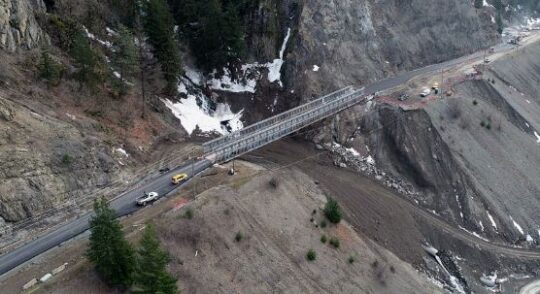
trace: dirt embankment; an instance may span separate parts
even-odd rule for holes
[[[267,164],[286,165],[300,161],[297,165],[300,169],[318,182],[320,187],[326,194],[336,198],[345,209],[347,219],[359,234],[365,235],[403,259],[418,267],[426,269],[444,281],[447,277],[441,274],[441,270],[422,248],[422,244],[429,244],[444,252],[445,259],[456,271],[454,275],[462,277],[462,284],[466,284],[474,293],[484,293],[488,291],[479,281],[483,273],[488,274],[496,271],[501,278],[508,277],[502,285],[503,293],[512,293],[526,282],[518,276],[538,275],[538,260],[540,252],[498,243],[493,240],[481,239],[473,234],[447,222],[442,216],[426,210],[410,199],[406,199],[391,188],[385,186],[383,181],[371,176],[367,177],[349,169],[336,167],[329,152],[319,152],[300,142],[288,140],[269,145],[248,158],[252,160],[260,160]]]
[[[377,293],[421,293],[434,293],[439,291],[411,267],[371,241],[361,238],[346,224],[322,228],[315,225],[322,222],[321,208],[325,200],[323,193],[310,178],[294,169],[287,169],[273,174],[264,174],[245,182],[233,183],[233,187],[217,187],[203,194],[189,207],[195,211],[195,217],[191,220],[183,218],[177,213],[171,213],[160,224],[162,238],[173,259],[170,269],[180,279],[184,291],[189,293],[266,292],[297,293],[357,293],[361,291]],[[335,249],[319,240],[323,236],[340,238],[340,249]],[[317,252],[317,260],[309,263],[304,256],[311,247]],[[244,238],[237,243],[235,236],[239,231]],[[277,188],[269,184],[272,178],[276,180]],[[355,261],[351,264],[347,261],[351,256]]]
[[[294,167],[270,173],[253,164],[237,164],[241,170],[235,177],[228,177],[227,183],[211,189],[197,196],[193,202],[179,209],[166,210],[154,217],[164,248],[172,255],[169,269],[179,280],[180,289],[185,293],[347,293],[441,293],[440,289],[410,265],[376,243],[359,235],[351,226],[344,222],[338,225],[321,226],[323,218],[321,210],[326,199],[324,193],[312,179]],[[57,293],[64,293],[76,285],[83,286],[86,293],[114,293],[101,284],[85,261],[79,262],[75,269],[54,280],[52,284],[40,289]],[[338,238],[341,244],[337,249],[320,241],[323,235],[329,238]],[[306,253],[312,248],[317,254],[316,261],[306,261]],[[193,218],[184,217],[187,210],[193,211]],[[225,174],[227,169],[217,169],[218,174]],[[161,208],[178,206],[171,202]],[[240,241],[235,240],[239,231],[242,236]],[[276,186],[270,184],[270,179],[275,179]]]

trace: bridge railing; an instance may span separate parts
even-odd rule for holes
[[[256,149],[262,146],[286,136],[298,130],[315,122],[345,109],[365,99],[362,91],[356,91],[344,97],[327,103],[319,107],[293,117],[288,120],[278,123],[266,129],[259,131],[223,146],[214,153],[218,162],[225,161]]]
[[[214,151],[222,145],[236,140],[241,137],[272,125],[279,121],[282,121],[321,105],[335,100],[353,91],[353,87],[349,86],[348,87],[341,89],[317,99],[269,118],[230,134],[204,143],[203,146],[205,152],[209,152]]]

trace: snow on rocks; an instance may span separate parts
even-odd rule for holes
[[[107,35],[112,36],[116,36],[119,34],[110,28],[108,27],[105,28],[107,29],[105,29],[107,33]]]
[[[325,144],[326,148],[332,151],[334,158],[334,165],[339,167],[348,166],[367,175],[373,175],[378,180],[388,187],[393,189],[405,195],[419,195],[414,190],[413,186],[401,179],[392,177],[384,172],[377,169],[375,161],[371,155],[363,156],[354,148],[347,148],[336,142],[331,143],[333,144]]]
[[[511,217],[513,216],[510,216],[510,220],[511,220],[515,228],[519,231],[521,235],[524,235],[524,231],[520,225]]]
[[[493,217],[489,212],[488,210],[487,213],[487,214],[492,226],[496,231],[498,230],[497,225]]]
[[[76,120],[76,116],[69,113],[66,113],[66,116],[72,120]]]
[[[527,23],[526,26],[529,30],[540,30],[540,18],[533,18],[531,17],[526,20]]]
[[[212,71],[211,77],[208,82],[209,87],[214,90],[238,93],[255,93],[258,80],[261,78],[261,70],[268,69],[268,80],[271,84],[277,82],[282,88],[283,86],[281,79],[281,69],[284,63],[284,56],[291,34],[291,30],[289,27],[288,29],[279,53],[279,57],[270,62],[259,64],[261,63],[243,64],[237,73],[237,77],[233,79],[233,75],[227,67],[222,70],[223,75],[219,76],[216,70]],[[185,71],[188,78],[193,83],[197,85],[201,85],[202,75],[186,67]]]
[[[222,103],[217,103],[215,110],[210,109],[206,101],[206,97],[202,96],[199,97],[189,94],[186,99],[182,99],[178,102],[174,102],[168,99],[162,99],[163,102],[180,121],[185,130],[191,135],[197,128],[203,132],[217,132],[224,135],[243,128],[243,124],[241,120],[243,110],[237,113],[233,112],[228,104]]]
[[[225,68],[223,70],[224,74],[220,78],[216,78],[217,73],[215,70],[212,74],[213,78],[209,81],[209,87],[215,90],[237,93],[247,92],[251,93],[255,93],[255,89],[258,82],[254,79],[247,78],[247,67],[242,67],[243,78],[239,80],[233,80],[232,75],[229,69]]]
[[[93,34],[89,32],[89,30],[85,27],[83,25],[83,29],[85,33],[88,38],[97,42],[107,48],[114,52],[114,49],[112,43],[108,41],[104,41],[98,38]]]
[[[496,286],[497,280],[497,274],[496,272],[491,275],[482,274],[481,278],[480,276],[480,281],[486,286],[490,288],[492,288]]]
[[[200,86],[201,84],[202,78],[202,74],[191,68],[187,67],[184,68],[185,75],[189,80],[192,84]]]
[[[483,237],[479,234],[476,232],[470,231],[461,226],[459,226],[459,228],[468,233],[484,241],[489,242],[489,240],[487,238]]]
[[[269,69],[268,80],[272,83],[277,81],[278,82],[280,86],[282,86],[281,77],[281,69],[284,62],[284,54],[287,47],[287,44],[291,34],[291,29],[289,28],[288,27],[286,35],[279,53],[279,57],[278,59],[274,59],[272,63],[267,63],[266,66]]]
[[[120,147],[117,148],[113,151],[116,153],[118,153],[124,157],[127,157],[125,158],[129,157],[129,154],[125,151],[126,150]]]

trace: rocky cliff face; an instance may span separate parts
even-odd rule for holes
[[[42,12],[46,9],[42,0],[0,0],[0,48],[12,52],[16,51],[18,47],[29,49],[36,47],[43,42],[47,42],[47,38],[37,23],[35,16],[35,12]]]
[[[363,85],[393,74],[397,72],[449,59],[490,46],[499,39],[495,25],[491,21],[487,11],[473,9],[470,1],[450,0],[436,0],[432,1],[418,0],[378,0],[362,1],[358,0],[330,1],[303,1],[294,47],[288,58],[291,62],[286,64],[288,77],[294,87],[305,91],[304,97],[308,97],[312,94],[320,94],[347,85]],[[321,70],[313,71],[315,65]]]
[[[0,97],[0,218],[10,222],[16,222],[40,213],[50,208],[57,207],[84,195],[97,187],[107,186],[118,175],[116,171],[118,163],[111,155],[111,150],[103,145],[97,138],[82,133],[75,127],[67,123],[45,113],[39,114]]]

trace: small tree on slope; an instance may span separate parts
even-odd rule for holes
[[[327,202],[324,209],[324,213],[327,219],[331,222],[335,224],[339,223],[340,222],[342,217],[342,213],[340,208],[339,205],[335,199],[329,198]]]
[[[139,247],[137,250],[137,265],[135,275],[135,284],[132,292],[149,294],[157,293],[168,294],[179,293],[176,284],[176,279],[169,274],[166,270],[166,266],[169,260],[168,254],[160,248],[160,246],[154,226],[150,224],[148,224],[144,232]]]
[[[135,259],[134,250],[126,240],[120,224],[115,218],[115,212],[109,206],[105,199],[102,198],[94,203],[94,209],[95,215],[90,222],[90,226],[91,234],[87,256],[94,265],[98,273],[104,280],[112,285],[116,286],[129,287],[132,283],[132,278],[135,266]]]

